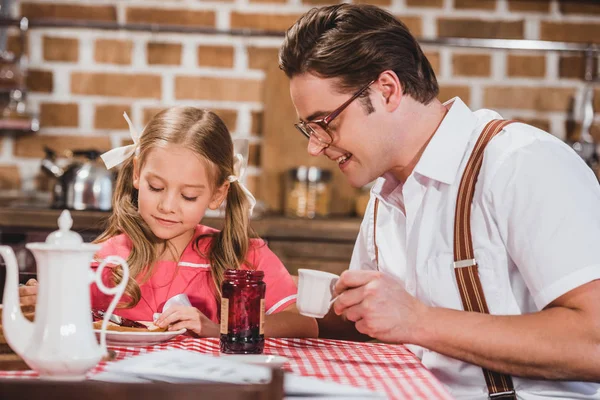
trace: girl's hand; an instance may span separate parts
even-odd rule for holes
[[[38,289],[38,282],[34,279],[29,279],[24,286],[19,286],[19,296],[21,305],[34,305],[36,304]]]
[[[219,337],[220,328],[218,324],[212,321],[196,308],[182,305],[174,305],[161,314],[154,324],[162,328],[169,326],[168,331],[175,331],[184,328],[190,330],[200,337]]]

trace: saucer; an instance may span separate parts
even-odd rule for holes
[[[221,354],[220,358],[221,357],[228,360],[249,364],[265,366],[270,367],[281,367],[289,361],[286,357],[276,355],[254,354]]]
[[[186,329],[182,329],[175,331],[146,331],[141,329],[134,331],[122,331],[106,330],[106,344],[112,346],[146,346],[155,345],[166,341],[186,332]],[[99,341],[100,338],[101,329],[93,329]],[[152,327],[154,325],[150,322],[140,321],[140,322]]]
[[[129,332],[107,331],[106,338],[107,345],[114,346],[146,346],[155,345],[166,341],[186,332],[185,328],[177,331],[153,332],[152,331],[146,332]],[[100,334],[100,330],[94,330],[99,340]]]

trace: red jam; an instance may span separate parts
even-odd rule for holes
[[[264,325],[265,305],[264,301],[266,288],[266,284],[263,282],[264,272],[260,271],[227,269],[225,273],[222,285],[220,334],[220,351],[229,354],[262,354],[264,346]]]

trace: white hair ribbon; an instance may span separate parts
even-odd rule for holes
[[[132,139],[134,143],[130,145],[123,146],[115,148],[106,152],[100,156],[106,165],[107,169],[110,169],[122,163],[130,157],[136,152],[138,148],[139,140],[140,135],[134,127],[131,121],[126,112],[125,111],[123,115],[129,127],[129,131]]]
[[[241,182],[241,180],[245,174],[246,168],[246,161],[242,155],[238,153],[234,155],[234,174],[229,176],[228,176],[227,180],[232,183],[236,181],[246,196],[248,200],[249,204],[249,213],[251,217],[252,215],[254,206],[256,205],[256,199],[246,186]]]

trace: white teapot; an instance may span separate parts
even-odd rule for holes
[[[82,242],[81,236],[71,230],[72,220],[69,212],[64,210],[58,220],[59,230],[50,234],[44,243],[30,243],[25,246],[32,251],[37,263],[38,291],[34,323],[24,317],[21,311],[18,290],[18,267],[14,253],[9,246],[0,246],[0,255],[4,258],[6,266],[6,277],[3,301],[3,329],[8,344],[32,369],[38,372],[41,378],[57,380],[82,380],[90,369],[97,365],[106,353],[106,328],[108,319],[114,310],[124,290],[129,277],[129,266],[125,260],[117,256],[107,257],[100,265],[95,272],[90,269],[90,264],[101,245]],[[93,330],[90,294],[90,285],[94,281],[103,293],[114,296],[104,318],[99,345]],[[110,289],[104,285],[101,278],[104,267],[108,263],[123,266],[123,280],[116,286]]]

